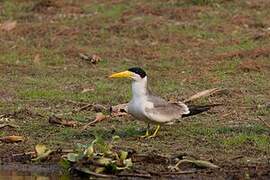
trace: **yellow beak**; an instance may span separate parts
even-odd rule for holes
[[[124,72],[115,73],[108,77],[113,78],[131,78],[133,75],[133,73],[129,71],[122,71]]]

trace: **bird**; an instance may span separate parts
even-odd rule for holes
[[[160,97],[155,95],[149,90],[148,85],[148,80],[146,72],[142,68],[138,67],[132,67],[125,71],[114,73],[108,77],[113,78],[128,78],[132,80],[132,98],[129,102],[127,108],[127,112],[132,115],[136,119],[141,120],[147,123],[147,129],[145,135],[141,138],[152,138],[156,137],[161,125],[168,124],[172,124],[178,120],[178,119],[182,118],[201,113],[208,110],[212,107],[217,105],[210,105],[196,106],[188,105],[182,102],[170,102]],[[150,124],[156,124],[156,128],[153,134],[149,134]]]

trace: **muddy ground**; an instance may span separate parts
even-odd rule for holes
[[[165,156],[164,162],[155,162],[158,157],[134,163],[133,173],[141,174],[143,169],[148,176],[160,176],[184,178],[252,178],[267,179],[270,175],[270,30],[270,2],[266,0],[223,0],[143,1],[123,1],[119,0],[107,1],[84,0],[80,1],[62,0],[15,0],[0,2],[0,118],[0,137],[16,135],[25,137],[23,142],[12,143],[0,142],[1,167],[17,167],[19,163],[31,165],[31,157],[36,144],[44,144],[57,152],[51,155],[42,165],[51,164],[55,165],[61,157],[61,149],[73,149],[77,143],[86,144],[98,136],[108,141],[115,135],[119,135],[122,139],[114,145],[120,148],[130,148],[138,154]],[[158,137],[154,139],[144,140],[138,138],[146,130],[146,125],[128,116],[111,117],[109,110],[111,106],[127,102],[130,98],[130,82],[125,80],[112,80],[108,78],[111,73],[121,71],[134,66],[140,66],[148,73],[151,89],[157,94],[171,101],[183,100],[200,91],[212,88],[222,88],[223,92],[196,100],[192,104],[203,104],[220,103],[224,106],[215,107],[206,113],[185,119],[173,125],[162,127]],[[182,154],[209,161],[219,166],[218,170],[205,169],[190,167],[191,173],[169,173],[168,166],[174,164],[170,158]],[[77,122],[75,127],[70,127],[49,123],[49,117],[54,115]],[[96,113],[101,112],[109,117],[82,131],[82,126],[95,119]],[[99,108],[92,108],[97,104]]]

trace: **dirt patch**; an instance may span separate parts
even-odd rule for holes
[[[270,57],[270,48],[255,48],[257,49],[247,50],[239,51],[235,51],[227,53],[225,53],[218,55],[212,59],[219,60],[228,59],[239,58],[241,59],[246,58],[250,58],[255,59],[259,57],[266,57],[266,58]]]
[[[135,11],[128,12],[124,13],[125,17],[127,15],[148,15],[159,16],[163,16],[169,19],[174,20],[182,21],[185,20],[189,20],[197,18],[199,14],[200,13],[207,10],[207,7],[196,6],[171,8],[163,7],[157,7],[153,8],[153,6],[145,5],[140,4],[140,5],[137,6]]]
[[[3,101],[8,102],[12,101],[14,97],[13,93],[9,92],[5,91],[7,90],[1,90],[0,88],[0,100]]]
[[[258,10],[268,8],[270,7],[270,5],[269,1],[265,0],[250,0],[246,1],[246,3],[249,8]]]
[[[60,6],[57,3],[57,1],[49,0],[43,0],[38,2],[33,6],[32,11],[38,13],[51,14],[55,14],[55,13]]]
[[[245,72],[256,71],[258,72],[262,70],[263,66],[262,68],[262,65],[258,64],[256,61],[252,60],[246,60],[242,62],[241,62],[238,67],[240,70]]]
[[[2,115],[2,117],[5,117],[10,118],[23,120],[31,118],[39,117],[43,117],[43,116],[28,109],[20,109],[20,110],[10,113]]]
[[[259,29],[257,28],[261,29],[266,28],[268,24],[266,23],[268,22],[263,22],[259,21],[248,15],[236,15],[234,16],[233,16],[231,20],[232,24],[240,26],[244,26],[245,28],[249,27],[250,28]]]
[[[82,9],[74,3],[69,3],[62,0],[43,0],[36,3],[31,10],[36,13],[40,13],[48,15],[49,14],[54,14],[59,10],[61,9],[63,12],[68,13],[83,13]]]

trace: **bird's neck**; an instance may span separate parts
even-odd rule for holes
[[[147,77],[145,77],[142,79],[137,81],[133,81],[132,84],[132,90],[133,98],[139,98],[144,97],[148,94],[147,83]]]

